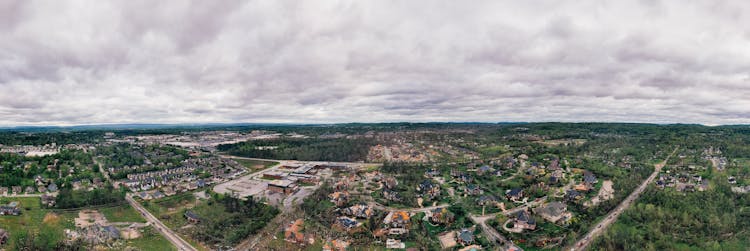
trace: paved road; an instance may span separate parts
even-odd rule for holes
[[[606,231],[609,226],[616,221],[617,217],[634,202],[648,186],[658,175],[661,169],[665,166],[667,162],[677,151],[679,148],[678,146],[664,161],[656,165],[653,173],[635,190],[612,211],[588,233],[571,247],[564,248],[564,250],[586,250],[587,248],[594,239]]]
[[[505,244],[509,243],[507,239],[493,228],[487,225],[486,221],[495,217],[496,214],[481,216],[477,216],[469,214],[470,219],[475,223],[479,225],[489,240],[495,243]]]
[[[195,248],[171,230],[144,208],[136,201],[133,199],[131,194],[126,195],[126,199],[130,204],[134,208],[141,213],[143,217],[155,227],[157,231],[167,238],[178,250],[185,251],[198,251]]]
[[[6,195],[0,194],[0,197],[16,198],[33,197],[40,197],[44,194],[8,194]]]
[[[377,210],[386,211],[404,211],[412,213],[426,212],[431,210],[450,206],[450,204],[442,204],[434,206],[419,208],[401,208],[387,207],[380,204],[376,202],[372,202],[368,204]]]
[[[174,245],[178,250],[185,251],[198,251],[194,247],[176,234],[172,230],[166,226],[149,212],[144,208],[136,201],[132,198],[132,194],[127,194],[125,197],[127,202],[134,208],[141,213],[142,216],[151,224],[155,227],[157,231]],[[98,159],[94,158],[94,162],[99,166],[100,171],[104,176],[107,181],[113,182],[110,178],[107,171],[103,167],[102,163]]]

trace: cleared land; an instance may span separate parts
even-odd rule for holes
[[[279,162],[267,161],[258,160],[246,159],[238,158],[234,158],[232,159],[236,161],[249,169],[251,173],[263,170],[276,165],[280,163]]]
[[[65,239],[64,229],[75,229],[74,219],[78,216],[78,211],[57,211],[41,208],[40,199],[37,197],[26,197],[24,198],[0,198],[0,204],[6,204],[12,201],[20,202],[22,213],[20,216],[0,216],[0,228],[7,229],[11,236],[8,243],[3,247],[9,250],[14,250],[19,249],[16,242],[16,237],[28,234],[34,234],[39,238],[44,239],[45,244],[49,249],[53,249],[58,242]],[[125,245],[120,246],[123,250],[129,247],[135,248],[137,250],[176,250],[168,241],[158,234],[153,231],[152,226],[142,229],[140,238],[123,241]],[[145,222],[133,208],[128,205],[114,207],[97,209],[107,218],[109,222]]]

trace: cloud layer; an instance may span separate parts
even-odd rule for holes
[[[750,25],[750,1],[609,1],[581,1],[383,1],[2,1],[0,12],[0,125],[30,125],[120,123],[281,122],[497,121],[607,121],[723,124],[750,123]]]

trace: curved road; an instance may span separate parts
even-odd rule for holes
[[[676,153],[679,147],[676,147],[672,153],[662,162],[656,165],[653,173],[635,190],[612,211],[588,233],[571,247],[564,248],[563,250],[569,250],[573,251],[578,250],[586,250],[592,241],[597,237],[606,231],[609,226],[616,221],[617,217],[634,202],[647,187],[658,175],[661,170],[666,164],[669,159]]]

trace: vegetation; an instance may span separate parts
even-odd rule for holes
[[[273,159],[308,160],[339,161],[344,162],[349,162],[362,161],[366,159],[370,147],[374,145],[374,141],[367,139],[329,139],[307,138],[280,138],[282,139],[264,140],[256,140],[227,145],[218,145],[218,150],[226,152],[232,155],[247,157]]]
[[[26,248],[29,250],[51,250],[56,249],[64,238],[63,228],[72,228],[72,215],[60,214],[45,221],[45,217],[50,211],[41,208],[40,198],[6,198],[0,197],[0,204],[6,204],[12,201],[18,201],[23,209],[20,216],[0,216],[0,228],[6,229],[11,235],[9,241],[6,247],[11,250]]]
[[[242,200],[229,196],[216,194],[212,194],[212,198],[205,203],[199,205],[192,209],[197,215],[202,216],[201,221],[192,232],[192,236],[197,240],[210,245],[235,245],[248,236],[255,233],[262,228],[279,213],[278,209],[256,201],[252,198]]]
[[[80,208],[91,206],[95,206],[111,204],[125,204],[125,190],[121,189],[118,190],[113,188],[110,183],[103,189],[95,189],[91,191],[80,190],[74,191],[70,186],[61,188],[57,197],[56,198],[55,208],[61,209]]]
[[[654,187],[649,188],[633,206],[627,210],[608,232],[596,241],[594,246],[596,250],[628,250],[632,249],[655,250],[740,250],[750,245],[750,211],[750,196],[742,196],[732,193],[728,186],[720,185],[715,189],[698,193],[684,193],[671,190],[660,190]]]
[[[276,165],[280,162],[268,161],[255,160],[247,159],[235,158],[232,160],[234,160],[241,164],[250,170],[251,173],[266,169]]]

